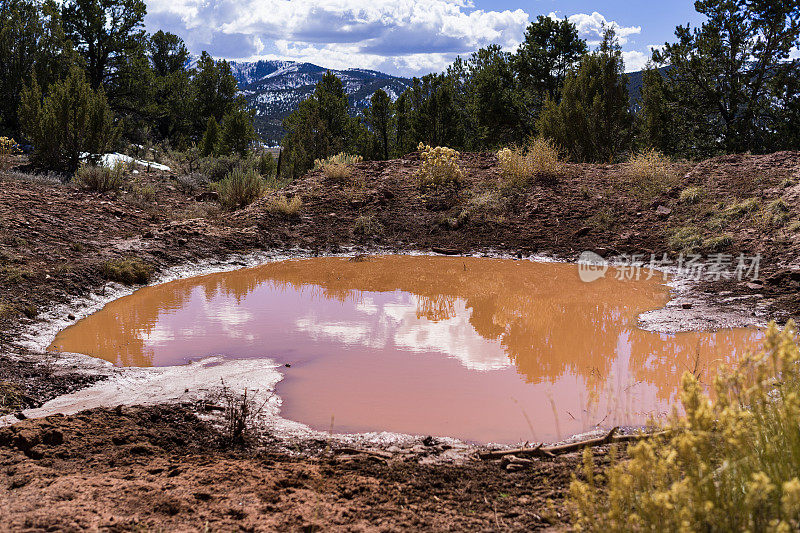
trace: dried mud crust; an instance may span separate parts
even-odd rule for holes
[[[296,453],[271,445],[250,451],[225,449],[216,430],[182,406],[91,410],[71,417],[55,416],[0,429],[0,531],[167,530],[257,531],[378,530],[532,530],[565,527],[564,495],[579,461],[578,454],[535,462],[531,469],[508,473],[498,464],[474,460],[458,465],[421,465],[418,456],[399,454],[387,459],[366,455],[340,455],[317,443],[301,447],[307,452]]]

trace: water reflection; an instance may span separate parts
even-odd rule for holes
[[[528,419],[536,419],[542,438],[586,429],[592,425],[637,421],[674,403],[676,382],[685,370],[704,372],[707,380],[719,360],[728,360],[757,345],[760,333],[748,330],[662,335],[636,329],[637,314],[663,305],[669,297],[659,280],[619,281],[610,277],[588,284],[580,282],[575,265],[467,258],[387,256],[356,263],[340,258],[293,260],[238,271],[183,280],[144,289],[116,301],[59,334],[52,347],[98,356],[123,366],[166,366],[221,353],[232,357],[267,357],[295,363],[282,388],[286,410],[301,420],[327,429],[333,413],[341,430],[392,429],[400,431],[456,434],[478,440],[512,440],[532,437]],[[508,413],[492,423],[480,417],[497,418],[498,411]]]

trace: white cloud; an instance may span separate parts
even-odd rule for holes
[[[642,70],[651,56],[648,54],[638,51],[625,51],[623,54],[624,63],[626,72],[630,72]]]
[[[611,27],[615,29],[620,45],[624,45],[628,43],[628,36],[635,35],[641,33],[641,26],[620,26],[617,22],[608,20],[601,14],[595,11],[591,14],[580,13],[568,16],[569,21],[576,25],[580,37],[586,40],[591,45],[597,45],[602,41],[603,27]],[[552,12],[548,15],[552,18],[559,18],[557,13]]]
[[[474,9],[472,3],[464,0],[149,0],[148,5],[148,25],[177,33],[184,38],[192,51],[207,50],[211,53],[234,59],[273,57],[313,62],[332,67],[391,68],[396,71],[429,71],[441,69],[458,54],[464,55],[494,42],[510,50],[517,46],[529,21],[529,15],[522,10],[487,11]]]

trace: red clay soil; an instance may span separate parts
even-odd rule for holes
[[[495,462],[471,461],[462,465],[421,465],[417,456],[386,459],[363,455],[337,455],[314,442],[303,447],[313,453],[290,453],[269,445],[250,451],[225,449],[219,434],[184,408],[175,406],[88,411],[75,416],[26,421],[0,431],[0,531],[404,531],[503,530],[522,531],[565,527],[564,495],[579,459],[577,454],[538,461],[531,469],[508,473]]]

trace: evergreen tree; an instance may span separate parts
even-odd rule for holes
[[[219,132],[218,123],[212,115],[207,122],[207,126],[200,144],[200,155],[203,157],[207,157],[216,153],[219,140]]]
[[[66,34],[86,60],[86,72],[92,88],[97,89],[106,83],[115,73],[131,50],[142,48],[145,39],[144,24],[146,6],[143,0],[67,0],[62,7],[62,16]]]
[[[283,127],[287,132],[281,144],[284,148],[281,171],[288,176],[298,176],[312,167],[316,159],[322,159],[343,151],[355,151],[364,146],[362,138],[364,130],[358,120],[348,115],[348,103],[342,82],[334,73],[327,72],[319,82],[311,96],[300,104],[298,108],[284,120]]]
[[[516,89],[515,75],[512,66],[512,56],[497,45],[492,45],[471,55],[467,63],[467,76],[465,89],[468,93],[467,109],[475,125],[475,134],[471,140],[474,148],[485,147],[493,148],[510,143],[524,137],[527,131],[517,108],[515,95]]]
[[[220,125],[220,130],[218,146],[218,152],[222,155],[239,154],[237,155],[244,156],[249,152],[251,144],[256,138],[253,122],[253,112],[244,110],[240,108],[236,108],[225,115]]]
[[[18,137],[19,131],[18,110],[23,84],[35,75],[43,87],[48,87],[52,82],[65,76],[76,62],[76,55],[64,35],[61,24],[60,12],[57,5],[51,0],[0,0],[0,75],[0,100],[4,103],[0,108],[0,133]]]
[[[370,97],[370,105],[365,111],[365,115],[369,126],[377,137],[379,144],[379,149],[380,157],[384,160],[389,159],[389,132],[391,116],[391,100],[385,91],[379,89]]]
[[[697,29],[679,25],[676,29],[677,43],[667,43],[663,51],[654,51],[654,61],[672,66],[667,73],[667,95],[683,118],[679,134],[689,140],[684,150],[705,155],[723,152],[761,151],[770,147],[783,122],[783,86],[774,84],[772,80],[781,80],[784,84],[796,77],[800,63],[797,59],[790,60],[791,53],[800,43],[800,4],[794,1],[752,0],[700,0],[695,3],[696,10],[708,19]]]
[[[602,44],[597,51],[583,57],[577,70],[566,77],[561,102],[547,101],[539,119],[538,128],[540,132],[568,150],[576,160],[612,162],[630,145],[632,118],[629,108],[629,98],[621,51],[612,28],[606,28]]]
[[[118,137],[118,130],[114,123],[112,113],[102,89],[93,90],[80,69],[73,68],[67,78],[50,86],[48,95],[43,97],[35,76],[30,85],[23,89],[20,108],[20,117],[25,135],[34,143],[33,162],[43,168],[70,171],[77,171],[82,153],[101,154],[112,149]]]
[[[228,63],[222,60],[216,61],[206,52],[202,52],[197,64],[196,72],[191,82],[194,102],[194,121],[196,130],[198,134],[204,130],[209,117],[213,116],[218,123],[224,116],[236,108],[245,108],[244,98],[238,94],[238,86]]]
[[[640,99],[640,108],[636,116],[637,141],[643,148],[653,148],[667,154],[677,153],[682,143],[680,137],[676,136],[677,124],[681,119],[674,106],[668,98],[664,75],[649,62],[642,76],[642,85]]]

